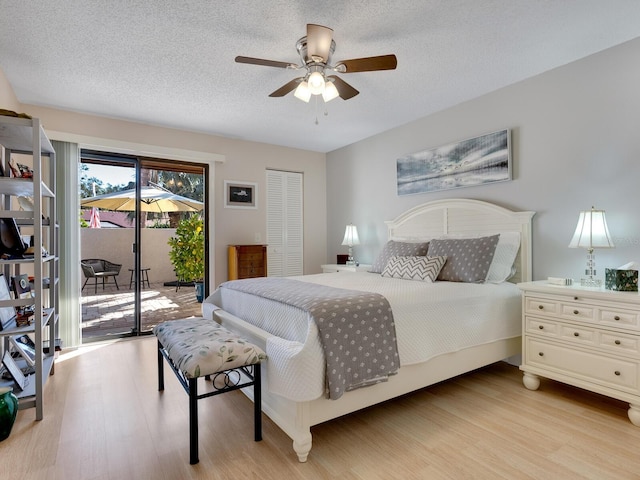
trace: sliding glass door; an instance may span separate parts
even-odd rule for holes
[[[206,187],[206,166],[82,150],[81,183],[81,216],[80,223],[82,264],[82,330],[83,342],[123,336],[138,335],[150,332],[154,325],[165,320],[198,315],[202,309],[196,298],[194,280],[202,280],[206,286],[207,257],[206,252],[208,229],[205,221]],[[202,240],[198,263],[188,262],[193,267],[185,272],[183,259],[193,260],[193,245],[188,256],[176,251],[179,243],[175,240],[186,229],[198,229]]]
[[[195,282],[205,285],[208,261],[207,248],[206,201],[206,169],[203,165],[169,162],[152,159],[141,159],[141,179],[142,189],[151,192],[157,191],[162,199],[153,206],[149,194],[143,193],[142,203],[145,228],[140,228],[140,262],[138,270],[140,277],[139,285],[143,306],[140,313],[140,331],[147,334],[158,323],[166,320],[201,315],[201,306],[196,296]]]

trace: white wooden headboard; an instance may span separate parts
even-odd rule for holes
[[[502,232],[519,232],[521,237],[520,250],[515,262],[516,273],[509,281],[515,283],[532,280],[532,240],[531,229],[532,219],[536,212],[529,211],[515,212],[499,206],[483,201],[464,199],[446,199],[429,202],[412,208],[391,221],[386,221],[388,228],[388,236],[390,240],[412,242],[429,240],[448,234],[494,234]]]

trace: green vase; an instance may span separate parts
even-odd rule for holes
[[[0,387],[0,441],[2,441],[9,437],[12,428],[16,418],[18,409],[18,398],[14,395],[11,387]]]

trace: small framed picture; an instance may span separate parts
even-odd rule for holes
[[[12,281],[15,298],[29,298],[31,295],[31,288],[28,276],[27,274],[20,274],[13,277]]]
[[[232,208],[257,209],[257,184],[255,183],[238,181],[228,181],[226,179],[224,183],[225,187],[225,208]]]
[[[2,362],[12,378],[20,389],[23,390],[27,383],[27,379],[12,357],[9,351],[5,351]]]

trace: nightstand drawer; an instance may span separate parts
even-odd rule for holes
[[[527,296],[525,302],[525,313],[530,314],[558,317],[574,320],[581,320],[590,322],[594,322],[596,319],[597,308],[587,305],[578,304],[559,299],[532,297]]]
[[[531,314],[544,315],[558,315],[560,312],[561,306],[560,302],[554,301],[550,299],[546,299],[533,297],[525,297],[525,313]]]
[[[601,308],[598,321],[603,324],[621,327],[632,327],[639,328],[640,324],[638,312],[630,311],[608,309],[606,308]]]
[[[596,318],[596,313],[597,309],[593,307],[574,304],[562,304],[560,316],[567,319],[576,320],[580,320],[585,321],[594,322]]]
[[[554,371],[562,375],[575,377],[587,381],[624,390],[638,394],[638,362],[613,358],[594,353],[569,348],[565,345],[559,345],[532,338],[527,338],[526,345],[526,364]]]
[[[557,323],[538,318],[527,316],[525,319],[525,323],[526,327],[525,329],[527,333],[546,336],[547,337],[557,337],[559,334],[560,327]]]
[[[598,341],[598,334],[596,330],[582,327],[578,327],[571,325],[560,325],[560,336],[564,339],[578,344],[591,345],[597,345]]]
[[[627,354],[636,356],[640,358],[640,338],[637,336],[623,334],[615,332],[602,332],[600,336],[600,346],[612,352]]]

